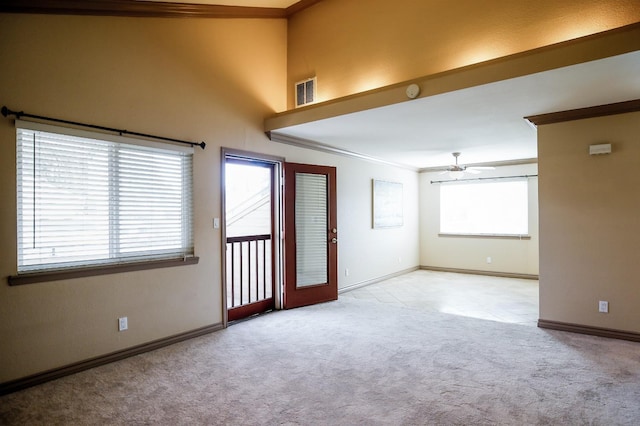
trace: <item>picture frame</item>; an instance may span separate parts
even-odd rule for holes
[[[373,200],[372,217],[372,226],[374,229],[391,228],[403,227],[403,187],[402,183],[396,182],[391,182],[382,180],[372,179],[372,196]]]

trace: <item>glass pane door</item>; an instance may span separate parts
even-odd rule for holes
[[[289,163],[284,163],[284,246],[285,250],[284,263],[285,267],[283,301],[286,309],[318,303],[337,299],[337,258],[338,242],[336,192],[336,167]]]

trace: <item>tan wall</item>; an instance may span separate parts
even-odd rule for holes
[[[427,267],[451,268],[493,272],[538,275],[538,186],[536,177],[528,179],[529,187],[529,230],[530,240],[452,237],[439,237],[440,185],[430,182],[445,179],[437,172],[420,173],[420,265]],[[483,171],[482,177],[537,175],[537,164],[497,167],[496,170]],[[492,258],[491,265],[486,262],[487,256]]]
[[[639,272],[640,198],[637,193],[640,185],[639,157],[640,112],[540,126],[538,130],[539,165],[540,241],[540,319],[636,332],[640,332],[640,291]],[[610,143],[614,146],[612,154],[595,156],[588,155],[589,144]],[[599,300],[609,301],[610,314],[598,313]]]
[[[194,157],[195,252],[200,258],[199,265],[11,287],[6,285],[6,277],[16,273],[15,131],[11,119],[0,119],[0,176],[2,194],[0,268],[0,382],[212,324],[222,321],[220,278],[220,233],[210,226],[212,216],[220,216],[219,144],[242,147],[249,141],[265,141],[260,124],[264,115],[283,107],[286,23],[278,20],[210,20],[0,15],[0,67],[3,77],[0,81],[1,102],[10,108],[37,114],[196,141],[204,140],[209,144],[206,150],[196,149]],[[120,316],[129,316],[129,331],[118,334],[116,319]]]
[[[288,106],[293,107],[293,83],[314,75],[318,76],[318,100],[324,101],[464,66],[619,27],[640,21],[640,3],[636,0],[492,0],[488,1],[470,0],[445,1],[399,0],[391,2],[387,0],[324,0],[290,18],[288,44]]]
[[[338,189],[339,201],[344,208],[338,218],[341,232],[339,251],[339,287],[343,288],[400,271],[417,267],[419,263],[419,207],[418,174],[413,171],[378,165],[371,163],[349,160],[349,165],[338,160],[337,165],[344,164],[343,168],[338,170],[341,185]],[[403,226],[395,228],[372,229],[372,179],[403,183]],[[345,269],[349,269],[349,276],[346,275]]]
[[[15,132],[12,120],[0,118],[0,192],[3,201],[0,213],[0,337],[0,383],[222,321],[220,232],[211,228],[212,217],[221,217],[220,146],[284,156],[290,161],[324,164],[338,166],[338,217],[340,229],[339,264],[354,271],[348,278],[341,275],[340,286],[393,273],[418,264],[417,219],[417,173],[269,142],[263,132],[263,118],[285,108],[286,44],[287,29],[285,20],[237,20],[83,17],[0,14],[0,102],[15,110],[184,139],[208,142],[206,150],[195,149],[194,162],[195,251],[201,261],[197,265],[9,287],[5,277],[16,274]],[[409,219],[407,228],[386,234],[388,245],[382,244],[380,235],[360,225],[370,213],[370,178],[383,177],[404,182],[409,194],[407,209]],[[386,259],[387,247],[397,248],[406,265]],[[117,317],[129,316],[129,331],[117,333]],[[371,259],[385,259],[368,268]]]

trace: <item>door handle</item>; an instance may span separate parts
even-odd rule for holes
[[[332,238],[331,242],[334,244],[337,244],[337,240],[338,242],[337,238],[333,237],[335,238]]]

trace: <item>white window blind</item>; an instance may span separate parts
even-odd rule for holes
[[[440,188],[440,232],[452,234],[514,235],[528,235],[528,183],[526,179],[479,182],[442,184]]]
[[[302,287],[327,283],[328,279],[327,263],[328,255],[328,239],[327,176],[323,175],[302,173],[296,173],[295,217],[296,223],[296,287]]]
[[[96,133],[26,122],[17,121],[17,172],[18,272],[26,272],[181,257],[193,255],[192,208],[192,149]]]

